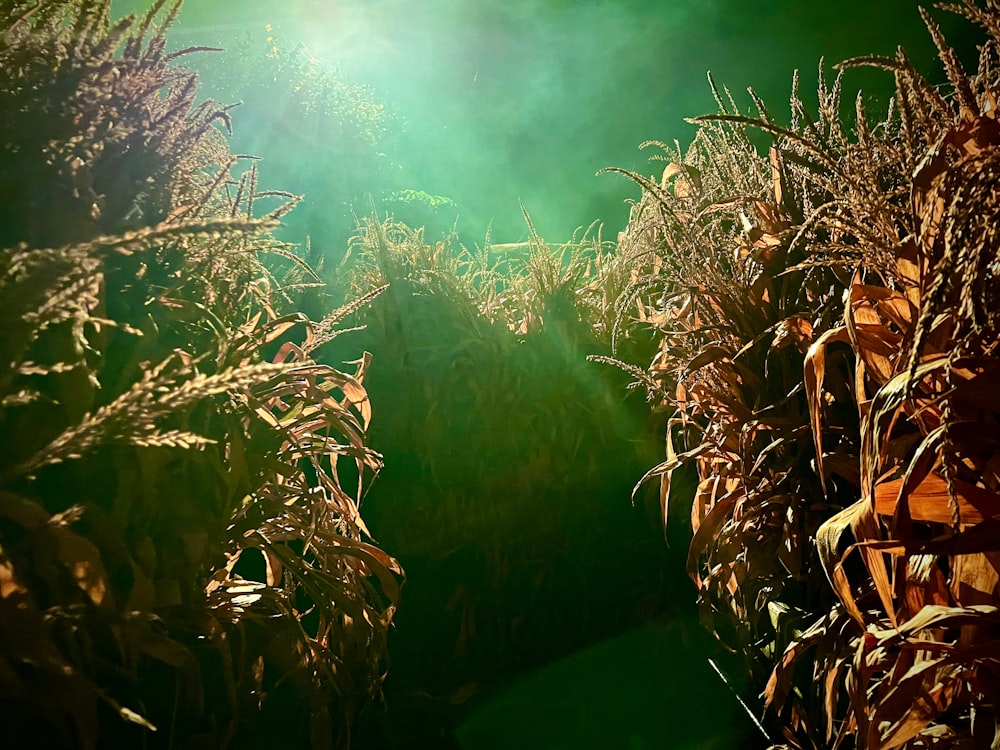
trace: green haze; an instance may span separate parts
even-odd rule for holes
[[[318,202],[336,181],[352,181],[351,194],[415,190],[453,199],[457,209],[436,210],[432,230],[447,228],[457,213],[461,235],[468,241],[480,240],[492,221],[494,241],[518,241],[526,236],[519,203],[524,202],[542,236],[560,240],[594,220],[604,221],[609,236],[624,226],[634,186],[614,175],[595,176],[596,170],[613,165],[651,173],[657,170],[636,147],[645,139],[685,140],[693,130],[682,119],[715,110],[704,75],[709,71],[746,103],[745,88],[752,84],[781,116],[793,69],[802,70],[802,90],[814,88],[817,61],[821,56],[831,63],[857,54],[891,54],[903,43],[920,68],[932,70],[933,50],[912,0],[819,3],[719,0],[660,3],[601,0],[586,4],[555,0],[295,0],[279,4],[256,0],[235,4],[218,0],[188,0],[171,38],[176,47],[202,43],[233,49],[246,34],[262,40],[266,23],[284,46],[302,40],[321,62],[348,82],[365,84],[394,117],[393,137],[381,146],[392,167],[365,186],[367,168],[353,171],[343,150],[328,154],[322,132],[308,135],[307,156],[281,157],[296,129],[262,127],[251,114],[235,113],[236,147],[247,142],[269,161],[285,160],[284,170],[265,162],[262,176],[280,175],[283,187]],[[889,90],[889,74],[852,70],[844,88],[849,102],[859,86],[878,94]],[[308,232],[323,235],[322,221],[344,222],[320,209],[310,215]],[[251,110],[254,90],[228,91],[207,89],[228,100],[244,99]],[[296,161],[325,165],[295,181]],[[951,16],[938,13],[953,41],[961,41]],[[120,13],[144,6],[130,0],[115,5]],[[346,230],[338,225],[329,234],[339,238]]]

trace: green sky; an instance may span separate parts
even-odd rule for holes
[[[463,236],[475,242],[492,219],[495,240],[514,241],[525,234],[518,201],[529,209],[540,232],[553,241],[567,238],[576,227],[601,219],[612,238],[627,219],[626,199],[638,191],[617,175],[594,176],[605,165],[655,171],[637,145],[646,139],[686,140],[692,131],[682,118],[713,111],[705,71],[738,93],[753,85],[781,116],[794,68],[801,68],[804,90],[815,86],[815,69],[820,55],[831,62],[866,53],[891,54],[901,42],[924,71],[937,71],[932,48],[912,0],[842,0],[830,4],[795,0],[589,0],[288,0],[279,4],[262,0],[188,0],[172,38],[177,44],[208,43],[226,46],[248,31],[259,33],[268,22],[284,40],[301,40],[351,80],[367,84],[398,113],[405,127],[395,155],[401,166],[399,185],[451,197],[458,204]],[[846,89],[886,90],[887,74],[852,72]],[[935,11],[954,39],[964,27],[953,16]],[[119,11],[143,6],[134,0],[117,0]],[[311,186],[281,185],[308,194]]]

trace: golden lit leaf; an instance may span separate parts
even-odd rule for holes
[[[860,541],[877,537],[872,515],[871,503],[862,499],[841,511],[822,524],[816,534],[816,547],[821,563],[834,590],[850,614],[859,624],[864,625],[864,619],[857,604],[843,565],[845,559]],[[891,601],[891,591],[884,567],[880,560],[881,572],[877,566],[870,566],[870,572],[883,601]],[[842,538],[849,531],[855,540],[841,556],[839,550],[842,545]],[[861,550],[868,564],[867,551],[863,546]],[[888,612],[891,617],[891,603]]]
[[[688,573],[694,580],[699,581],[698,568],[698,559],[703,550],[714,540],[725,523],[730,520],[731,514],[738,500],[742,498],[744,494],[742,490],[729,492],[714,502],[708,514],[702,519],[690,543],[687,562]]]
[[[60,561],[69,571],[79,586],[87,595],[94,604],[99,606],[103,604],[108,594],[108,581],[99,549],[90,541],[62,527],[52,527],[52,532],[57,541],[57,554]]]
[[[962,686],[962,670],[960,666],[944,664],[934,660],[914,666],[875,707],[871,730],[880,736],[870,738],[874,746],[887,750],[894,750],[904,745],[916,736],[947,709]],[[882,727],[899,712],[903,714],[890,723],[886,730]]]
[[[151,731],[157,731],[157,727],[150,722],[144,717],[138,713],[124,706],[118,706],[118,713],[123,719],[129,722],[140,726]]]
[[[997,567],[1000,563],[1000,554],[996,551],[974,554],[962,554],[951,557],[951,593],[955,600],[965,605],[995,605],[1000,599],[1000,572]]]
[[[816,459],[817,470],[824,493],[826,493],[826,482],[823,461],[822,393],[826,369],[826,348],[833,342],[850,343],[849,334],[844,326],[824,331],[808,349],[805,357],[803,374]]]
[[[813,327],[811,322],[804,317],[796,315],[782,320],[775,331],[775,336],[771,345],[771,349],[780,349],[793,342],[801,352],[806,353],[811,345],[813,337]]]
[[[23,586],[17,578],[15,574],[13,565],[10,561],[0,558],[0,598],[7,598],[13,595],[27,593],[28,589]],[[2,549],[0,549],[0,554],[2,554]]]
[[[948,489],[948,483],[938,472],[932,472],[909,492],[907,499],[910,517],[915,521],[952,525],[954,518],[953,501]],[[960,519],[963,524],[976,524],[990,518],[1000,517],[1000,495],[956,478],[953,481]],[[879,483],[874,489],[876,511],[880,516],[894,516],[904,480],[900,478]]]

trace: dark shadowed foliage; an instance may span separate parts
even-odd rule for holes
[[[378,359],[366,382],[374,401],[390,416],[374,426],[372,436],[383,450],[387,465],[366,501],[365,511],[375,537],[398,553],[409,575],[391,644],[393,660],[387,688],[388,716],[372,718],[387,746],[403,748],[416,731],[428,740],[518,676],[625,629],[686,610],[684,582],[673,575],[651,498],[643,495],[631,506],[628,493],[659,445],[648,426],[642,391],[626,392],[627,376],[585,357],[590,352],[609,352],[614,302],[627,283],[615,276],[608,247],[595,230],[563,246],[549,245],[533,233],[530,243],[464,248],[455,239],[429,244],[419,232],[391,220],[364,217],[349,261],[358,290],[388,286],[358,317],[367,329],[342,340],[355,345],[357,335]],[[638,356],[652,356],[652,340],[622,341]]]

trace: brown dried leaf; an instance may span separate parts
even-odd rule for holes
[[[28,589],[23,584],[17,577],[12,563],[0,556],[0,599],[4,599],[19,594],[27,593]],[[0,555],[2,555],[2,549],[0,549]]]
[[[959,666],[945,663],[938,659],[914,666],[875,706],[869,732],[869,745],[884,750],[895,750],[914,738],[949,707],[962,686],[963,669]],[[888,730],[881,728],[889,722]]]
[[[955,601],[965,605],[998,605],[998,590],[1000,590],[1000,573],[998,569],[1000,558],[997,551],[958,555],[951,559],[951,580],[950,591]]]
[[[93,543],[61,526],[55,526],[50,529],[57,542],[57,558],[65,566],[76,581],[78,586],[86,593],[94,605],[101,606],[109,595],[108,581],[100,551]]]
[[[910,491],[906,500],[910,517],[916,521],[951,525],[954,519],[953,502],[946,479],[937,472],[931,472]],[[987,519],[1000,517],[1000,495],[956,478],[953,481],[959,516],[963,524],[978,524]],[[904,483],[904,478],[882,482],[876,485],[874,493],[876,512],[883,516],[896,515],[898,502]]]
[[[816,458],[817,471],[824,494],[826,493],[826,482],[823,462],[822,391],[826,368],[826,347],[833,342],[851,343],[846,327],[839,327],[825,331],[809,348],[804,359],[804,380],[810,417],[810,422]]]

